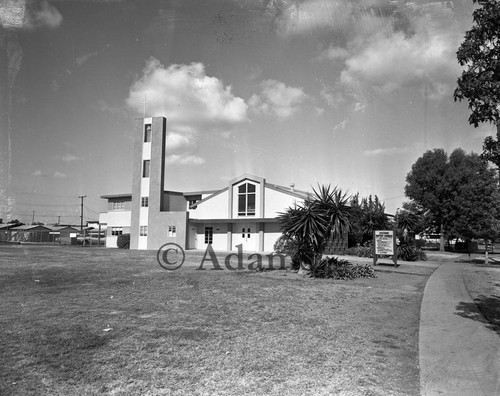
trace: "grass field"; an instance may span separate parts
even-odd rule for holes
[[[188,255],[186,264],[176,271],[166,271],[157,264],[154,252],[42,246],[0,246],[0,394],[11,395],[275,395],[419,395],[418,342],[419,309],[424,286],[433,268],[421,267],[405,272],[378,272],[378,278],[350,281],[317,280],[301,277],[291,271],[196,271],[202,256],[194,254]]]

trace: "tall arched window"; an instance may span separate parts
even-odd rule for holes
[[[256,200],[256,186],[250,183],[246,183],[239,186],[238,189],[238,216],[255,216]]]

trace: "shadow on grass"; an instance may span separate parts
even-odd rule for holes
[[[495,331],[500,337],[500,296],[492,295],[494,296],[485,296],[481,295],[471,303],[467,302],[460,302],[455,309],[457,310],[456,314],[463,317],[483,323],[486,327]]]

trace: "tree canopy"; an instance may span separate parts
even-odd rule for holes
[[[483,122],[492,122],[496,124],[500,118],[500,24],[500,3],[496,0],[472,0],[480,5],[473,13],[473,26],[466,33],[463,41],[457,52],[457,57],[459,64],[466,67],[457,81],[458,86],[454,93],[455,100],[468,99],[471,112],[469,122],[476,127]]]
[[[454,97],[455,101],[467,99],[471,111],[468,122],[476,127],[483,122],[495,123],[497,127],[497,140],[495,141],[491,136],[486,138],[483,144],[482,158],[491,162],[500,168],[500,2],[496,0],[473,0],[474,4],[478,2],[479,6],[473,13],[473,27],[466,32],[464,39],[457,52],[458,63],[466,68],[458,79]]]
[[[443,204],[447,198],[448,192],[445,185],[445,174],[448,160],[447,153],[442,149],[437,149],[425,152],[416,162],[412,167],[406,178],[405,195],[415,201],[416,203],[429,212],[431,221],[434,225],[436,229],[444,228],[445,216]]]
[[[363,245],[368,241],[372,241],[374,230],[382,230],[391,228],[390,220],[385,211],[385,206],[379,199],[377,195],[359,199],[361,198],[358,193],[351,198],[350,207],[351,205],[351,215],[350,222],[351,226],[349,234],[349,245],[354,247],[357,243]]]
[[[407,183],[405,189],[405,194],[426,211],[435,228],[440,230],[443,236],[458,237],[468,240],[476,238],[494,238],[498,233],[498,224],[500,217],[500,197],[497,185],[498,180],[494,171],[488,168],[487,163],[474,153],[467,154],[461,149],[454,150],[449,157],[443,149],[436,149],[425,153],[416,162],[407,176]]]

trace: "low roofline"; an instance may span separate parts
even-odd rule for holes
[[[190,192],[184,192],[183,194],[184,196],[199,195],[209,194],[213,194],[219,191],[219,189],[215,189],[213,190],[205,190]]]
[[[278,218],[257,218],[248,217],[244,218],[220,219],[222,218],[205,219],[189,218],[189,222],[194,224],[209,223],[218,224],[222,224],[233,223],[231,224],[240,223],[255,223],[253,222],[262,223],[274,223],[278,222]]]
[[[190,192],[186,192],[169,190],[164,190],[163,193],[166,193],[187,196],[196,195],[213,194],[219,191],[221,191],[217,189],[213,190],[206,190]],[[101,195],[100,198],[104,199],[125,198],[132,198],[132,194],[130,193],[125,193],[123,194],[113,194]]]
[[[39,227],[45,228],[47,231],[51,231],[51,230],[48,226],[42,225],[21,225],[23,226],[19,226],[11,228],[13,230],[28,230]]]
[[[126,198],[128,197],[132,198],[132,194],[130,193],[125,193],[123,194],[117,194],[101,195],[101,198],[104,199],[122,198]]]

